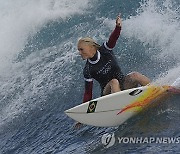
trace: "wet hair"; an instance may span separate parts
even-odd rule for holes
[[[81,42],[85,42],[89,45],[91,45],[95,47],[97,49],[101,48],[99,47],[101,46],[97,43],[96,42],[95,40],[89,37],[87,37],[79,39],[78,44]]]

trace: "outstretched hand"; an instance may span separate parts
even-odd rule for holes
[[[116,26],[121,27],[122,26],[122,22],[119,14],[116,19]]]

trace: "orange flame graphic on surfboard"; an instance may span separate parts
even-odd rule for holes
[[[128,110],[133,109],[135,108],[138,112],[139,111],[144,107],[154,100],[155,99],[157,98],[162,94],[167,91],[170,87],[171,86],[156,86],[153,85],[149,86],[147,90],[140,96],[134,101],[129,105],[128,105],[122,109],[121,110],[119,113],[116,114],[118,115]]]

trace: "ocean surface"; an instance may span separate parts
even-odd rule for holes
[[[149,77],[153,83],[162,85],[171,85],[180,75],[180,0],[174,0],[108,0],[15,0],[0,0],[0,154],[82,154],[91,153],[96,154],[113,153],[131,153],[135,154],[144,153],[150,154],[159,153],[173,154],[180,153],[180,142],[172,143],[126,143],[118,143],[117,137],[141,137],[146,138],[169,137],[174,138],[178,141],[180,134],[180,96],[176,95],[163,101],[157,106],[139,114],[118,127],[104,128],[83,125],[80,129],[74,129],[74,121],[65,115],[64,111],[81,103],[84,90],[83,68],[85,63],[78,54],[77,47],[77,42],[79,38],[87,36],[91,37],[97,40],[100,44],[106,41],[114,28],[116,16],[121,13],[123,25],[121,35],[115,47],[114,52],[121,67],[123,72],[126,74],[132,71],[137,71],[142,73]],[[116,142],[109,148],[102,140],[104,134],[114,134],[116,138]],[[100,88],[97,82],[94,83],[93,96],[95,98],[100,96]]]

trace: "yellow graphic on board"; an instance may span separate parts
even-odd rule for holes
[[[144,107],[157,98],[162,94],[167,91],[170,87],[171,86],[158,86],[150,85],[146,91],[135,100],[129,105],[128,105],[122,109],[121,110],[117,115],[122,113],[128,110],[132,109],[136,109],[136,111],[140,111]]]

